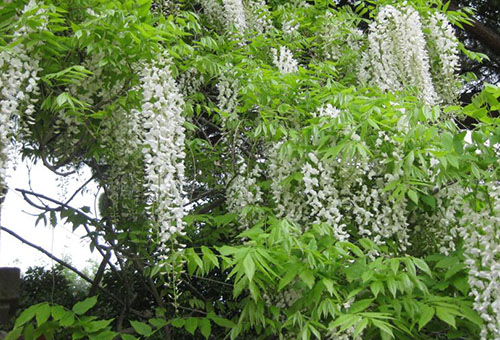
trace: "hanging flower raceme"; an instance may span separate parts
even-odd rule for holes
[[[292,52],[285,46],[280,46],[279,53],[275,48],[271,49],[273,57],[273,62],[282,74],[292,73],[298,71],[298,62],[294,58]]]
[[[234,29],[240,34],[244,33],[248,26],[247,19],[244,6],[243,5],[242,0],[223,0],[224,11],[225,15],[225,19],[228,30]]]
[[[364,39],[364,35],[362,31],[356,27],[356,23],[354,19],[349,16],[344,17],[341,13],[329,11],[322,17],[319,34],[320,38],[319,50],[321,55],[328,60],[337,61],[347,57],[353,60],[358,57],[359,52],[362,47]]]
[[[223,74],[219,77],[219,81],[217,85],[218,91],[218,96],[217,98],[218,102],[217,106],[219,110],[233,118],[236,114],[236,110],[238,103],[238,99],[239,83],[235,75],[230,73],[226,73],[228,74]]]
[[[240,222],[240,228],[246,228],[251,226],[252,222],[255,222],[251,213],[247,212],[245,209],[262,203],[263,201],[261,188],[256,184],[261,174],[261,170],[257,164],[251,171],[248,171],[246,163],[242,163],[240,167],[239,172],[231,182],[227,189],[226,194],[228,206],[228,209],[233,212],[238,213]]]
[[[453,103],[457,97],[461,85],[457,73],[459,66],[459,43],[454,33],[453,28],[444,14],[437,12],[430,16],[426,23],[429,33],[427,44],[431,61],[431,68],[435,90],[444,103]]]
[[[389,5],[382,8],[378,14],[376,19],[370,26],[370,31],[368,37],[368,48],[363,59],[360,80],[376,86],[385,91],[395,92],[413,87],[417,89],[419,98],[429,105],[437,102],[438,98],[433,85],[428,54],[426,48],[426,40],[423,32],[419,13],[411,7],[403,7],[397,8]]]
[[[21,42],[10,49],[3,49],[0,53],[0,203],[4,192],[6,173],[10,152],[11,136],[21,133],[29,134],[28,125],[34,123],[34,116],[36,97],[39,93],[37,83],[39,79],[38,74],[40,70],[38,59],[31,53],[34,47],[27,47]],[[32,32],[45,29],[47,18],[44,14],[45,10],[41,8],[39,4],[32,0],[24,7],[22,15],[36,16],[41,22],[40,26],[36,28],[21,26],[13,33],[13,42],[24,39]]]
[[[306,197],[306,201],[309,208],[309,213],[312,223],[320,223],[324,222],[331,226],[334,238],[341,241],[346,241],[349,237],[341,210],[344,203],[340,198],[340,193],[336,187],[335,174],[335,167],[319,161],[314,152],[308,155],[310,162],[305,162],[302,168],[303,180],[305,188],[304,193]]]
[[[271,14],[264,0],[249,0],[248,19],[250,28],[256,32],[260,34],[264,34],[270,31],[273,27],[271,18]]]
[[[101,145],[106,152],[102,158],[109,166],[106,171],[106,182],[107,188],[105,192],[107,200],[108,208],[107,213],[111,216],[112,222],[116,225],[124,225],[128,222],[137,224],[137,220],[143,216],[143,214],[138,214],[138,205],[141,205],[144,199],[144,171],[143,166],[141,133],[143,124],[141,112],[134,109],[127,111],[122,108],[114,108],[109,118],[105,119],[101,125],[102,133]]]
[[[221,19],[224,26],[230,34],[242,35],[249,30],[259,34],[264,34],[270,31],[273,27],[271,18],[271,14],[266,4],[266,0],[249,0],[244,2],[241,0],[223,0],[222,5],[215,0],[197,0],[202,6],[204,12],[211,23],[215,23]]]
[[[149,212],[154,219],[164,242],[168,240],[175,234],[181,234],[184,226],[183,218],[186,213],[185,205],[186,201],[183,189],[185,167],[184,166],[184,119],[182,115],[184,102],[170,71],[168,59],[160,55],[160,58],[144,69],[141,78],[143,96],[142,113],[144,120],[145,134],[144,132],[145,183],[148,193]]]
[[[280,155],[279,151],[282,146],[283,142],[279,142],[268,146],[267,156],[268,160],[267,176],[271,179],[270,190],[275,206],[275,212],[278,217],[287,219],[300,224],[305,220],[305,211],[306,207],[305,200],[301,198],[300,192],[302,188],[295,187],[293,192],[292,189],[284,188],[283,183],[289,176],[300,171],[300,165],[296,159],[283,159]]]
[[[179,78],[178,82],[179,84],[179,88],[183,96],[187,97],[196,93],[199,92],[205,80],[202,74],[195,68],[190,68],[184,72]]]
[[[203,8],[203,10],[206,15],[211,23],[214,23],[224,17],[224,9],[222,5],[218,2],[215,0],[199,0],[199,2]]]
[[[469,283],[471,290],[470,294],[474,299],[473,306],[485,323],[481,331],[481,339],[500,339],[500,215],[500,187],[491,184],[487,185],[490,203],[489,207],[476,212],[468,203],[462,204],[463,215],[459,222],[459,229],[460,235],[464,241],[466,260],[465,262],[469,269]]]
[[[437,206],[441,207],[440,212],[423,223],[422,229],[432,225],[430,231],[431,237],[439,239],[438,247],[440,252],[447,255],[462,247],[466,259],[465,264],[468,269],[470,291],[469,295],[473,297],[473,308],[484,321],[480,335],[480,339],[500,339],[500,216],[500,187],[494,184],[486,184],[487,193],[479,193],[478,198],[488,203],[481,209],[475,204],[464,198],[470,196],[474,191],[457,183],[441,189],[437,196]],[[462,244],[457,247],[457,241]]]

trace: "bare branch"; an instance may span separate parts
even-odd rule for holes
[[[88,283],[93,284],[94,280],[90,279],[88,276],[81,272],[76,268],[72,266],[66,262],[58,258],[46,250],[41,247],[34,244],[28,241],[16,233],[9,229],[3,226],[0,226],[0,231],[4,231],[17,239],[23,243],[41,252],[42,253],[76,274]],[[125,307],[125,303],[112,293],[107,290],[101,286],[97,284],[97,289],[121,305]],[[150,317],[150,315],[133,309],[129,310],[135,315],[142,318],[146,318]]]
[[[13,231],[1,225],[0,230],[1,230],[6,232],[20,241],[25,244],[39,251],[45,255],[52,259],[61,265],[70,270],[76,274],[88,283],[93,284],[94,280],[93,280],[73,266],[55,256],[48,251],[39,246],[32,243],[28,241]],[[110,297],[114,300],[123,305],[123,302],[118,298],[111,293],[100,286],[97,286],[98,289]]]
[[[65,203],[65,205],[69,204],[79,192],[89,184],[94,178],[94,176],[91,176],[88,180],[79,187]]]
[[[50,210],[59,211],[63,207],[73,211],[84,217],[93,224],[101,226],[100,221],[96,219],[91,217],[85,213],[80,210],[70,206],[67,204],[44,195],[30,191],[18,188],[14,189],[21,193],[30,204],[39,209],[44,210]],[[29,201],[30,200],[26,198],[28,194],[29,195],[46,200],[52,203],[59,205],[59,207],[55,208],[46,207],[42,207]]]

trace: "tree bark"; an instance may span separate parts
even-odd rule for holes
[[[465,24],[463,29],[471,35],[471,36],[479,41],[492,52],[496,55],[500,57],[500,35],[483,24],[474,18],[471,18],[472,24],[470,25]],[[449,7],[450,10],[460,10],[459,6],[454,2],[452,1]]]

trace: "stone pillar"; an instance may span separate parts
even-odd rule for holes
[[[11,317],[15,314],[17,307],[19,299],[20,293],[20,269],[18,268],[1,267],[0,270],[0,324],[4,324],[8,322]]]

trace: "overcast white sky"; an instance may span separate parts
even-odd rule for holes
[[[14,188],[20,188],[30,190],[29,183],[30,174],[32,190],[58,200],[62,197],[63,191],[57,181],[55,175],[41,164],[34,165],[29,162],[19,163],[16,169],[10,168],[8,182],[9,190],[3,205],[1,215],[1,225],[12,230],[27,240],[49,251],[59,258],[71,258],[70,262],[77,268],[82,269],[89,266],[89,260],[98,260],[100,256],[96,253],[92,254],[86,241],[82,240],[83,230],[76,230],[73,234],[71,225],[64,225],[60,223],[53,229],[49,223],[46,227],[42,221],[35,227],[36,217],[29,214],[39,215],[40,211],[30,206]],[[0,267],[10,266],[20,267],[23,272],[30,266],[41,265],[51,267],[52,260],[38,251],[22,243],[6,232],[0,232]],[[80,208],[84,206],[90,206],[94,214],[94,199],[97,188],[95,184],[88,185],[90,191],[86,193],[79,193],[71,203],[73,207]],[[66,198],[90,177],[90,171],[84,171],[79,176],[75,175],[68,179]]]

